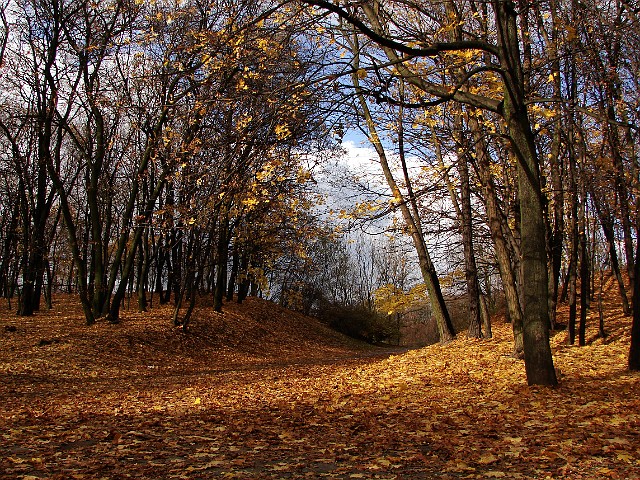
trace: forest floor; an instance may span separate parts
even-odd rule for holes
[[[156,308],[145,314],[125,310],[121,325],[102,323],[87,328],[74,298],[57,298],[53,309],[29,318],[16,318],[3,303],[0,311],[0,479],[65,479],[364,478],[399,479],[463,478],[640,478],[640,375],[626,371],[631,320],[621,315],[614,288],[609,289],[604,303],[607,340],[597,339],[597,309],[590,312],[587,347],[567,346],[566,332],[558,332],[552,339],[555,363],[562,379],[556,388],[528,387],[522,362],[509,357],[512,347],[510,326],[496,320],[493,339],[473,340],[461,333],[453,343],[405,351],[364,346],[330,331],[316,321],[253,298],[241,306],[227,304],[223,315],[201,307],[188,334],[170,327],[170,308]]]

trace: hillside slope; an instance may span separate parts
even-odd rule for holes
[[[0,312],[0,344],[2,348],[2,369],[16,373],[27,371],[44,375],[48,373],[83,374],[93,371],[111,375],[134,373],[146,373],[150,370],[172,371],[230,369],[256,365],[318,361],[374,355],[381,350],[349,338],[332,330],[314,318],[288,310],[268,301],[250,297],[241,305],[231,302],[225,304],[223,313],[217,313],[207,306],[196,308],[187,333],[171,325],[172,307],[168,305],[153,308],[146,312],[140,313],[134,310],[124,310],[121,324],[113,325],[103,321],[88,328],[84,323],[82,314],[74,297],[63,296],[55,302],[53,310],[40,312],[33,317],[18,318],[4,308]]]

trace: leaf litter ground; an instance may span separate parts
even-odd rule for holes
[[[471,340],[460,334],[453,343],[409,351],[374,348],[348,340],[310,319],[255,298],[243,305],[227,304],[222,315],[205,308],[198,310],[191,331],[185,334],[170,327],[170,309],[163,307],[144,314],[127,311],[120,326],[102,323],[86,328],[73,298],[58,298],[53,310],[28,318],[16,318],[2,304],[0,340],[0,478],[100,479],[125,478],[207,479],[212,478],[369,478],[394,479],[469,478],[640,478],[640,377],[625,370],[631,319],[622,317],[612,288],[610,302],[605,302],[608,339],[596,339],[596,311],[590,313],[587,347],[567,347],[565,331],[552,337],[555,362],[562,378],[559,388],[526,387],[523,363],[511,358],[511,327],[496,320],[493,340]]]

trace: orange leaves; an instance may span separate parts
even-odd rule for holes
[[[312,319],[252,297],[244,305],[226,304],[224,316],[199,306],[189,334],[178,333],[169,324],[169,306],[143,314],[127,311],[120,326],[99,323],[90,329],[81,326],[78,306],[56,300],[56,310],[20,322],[15,332],[0,333],[0,394],[6,401],[0,405],[1,448],[0,469],[15,478],[54,477],[63,473],[66,478],[164,477],[241,478],[524,478],[632,478],[640,475],[636,430],[640,427],[640,386],[636,375],[624,370],[629,321],[612,308],[607,312],[609,344],[596,340],[586,347],[566,347],[566,333],[557,333],[552,340],[556,363],[563,371],[563,382],[555,389],[526,387],[522,362],[509,357],[512,339],[509,325],[495,322],[493,340],[457,339],[445,346],[435,345],[418,350],[393,352],[352,343]],[[0,304],[0,324],[16,324],[14,317]],[[40,338],[60,338],[45,349],[36,346]]]

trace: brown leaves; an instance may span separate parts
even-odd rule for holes
[[[201,307],[188,335],[170,328],[170,314],[159,308],[148,314],[126,313],[122,325],[99,324],[89,328],[82,326],[80,311],[72,304],[59,305],[53,314],[24,319],[0,318],[0,324],[17,324],[17,331],[0,335],[0,396],[0,448],[5,452],[0,469],[11,477],[86,478],[114,477],[265,478],[527,478],[552,476],[625,478],[640,475],[637,431],[640,426],[639,377],[624,370],[629,321],[611,309],[609,317],[610,344],[594,339],[587,348],[566,347],[564,332],[553,337],[556,363],[564,375],[558,389],[527,388],[522,363],[509,357],[512,336],[508,325],[496,324],[492,341],[457,338],[452,344],[381,356],[380,350],[360,346],[329,331],[315,321],[252,298],[244,306],[227,305],[222,316]],[[41,338],[60,340],[43,348],[36,346]]]

